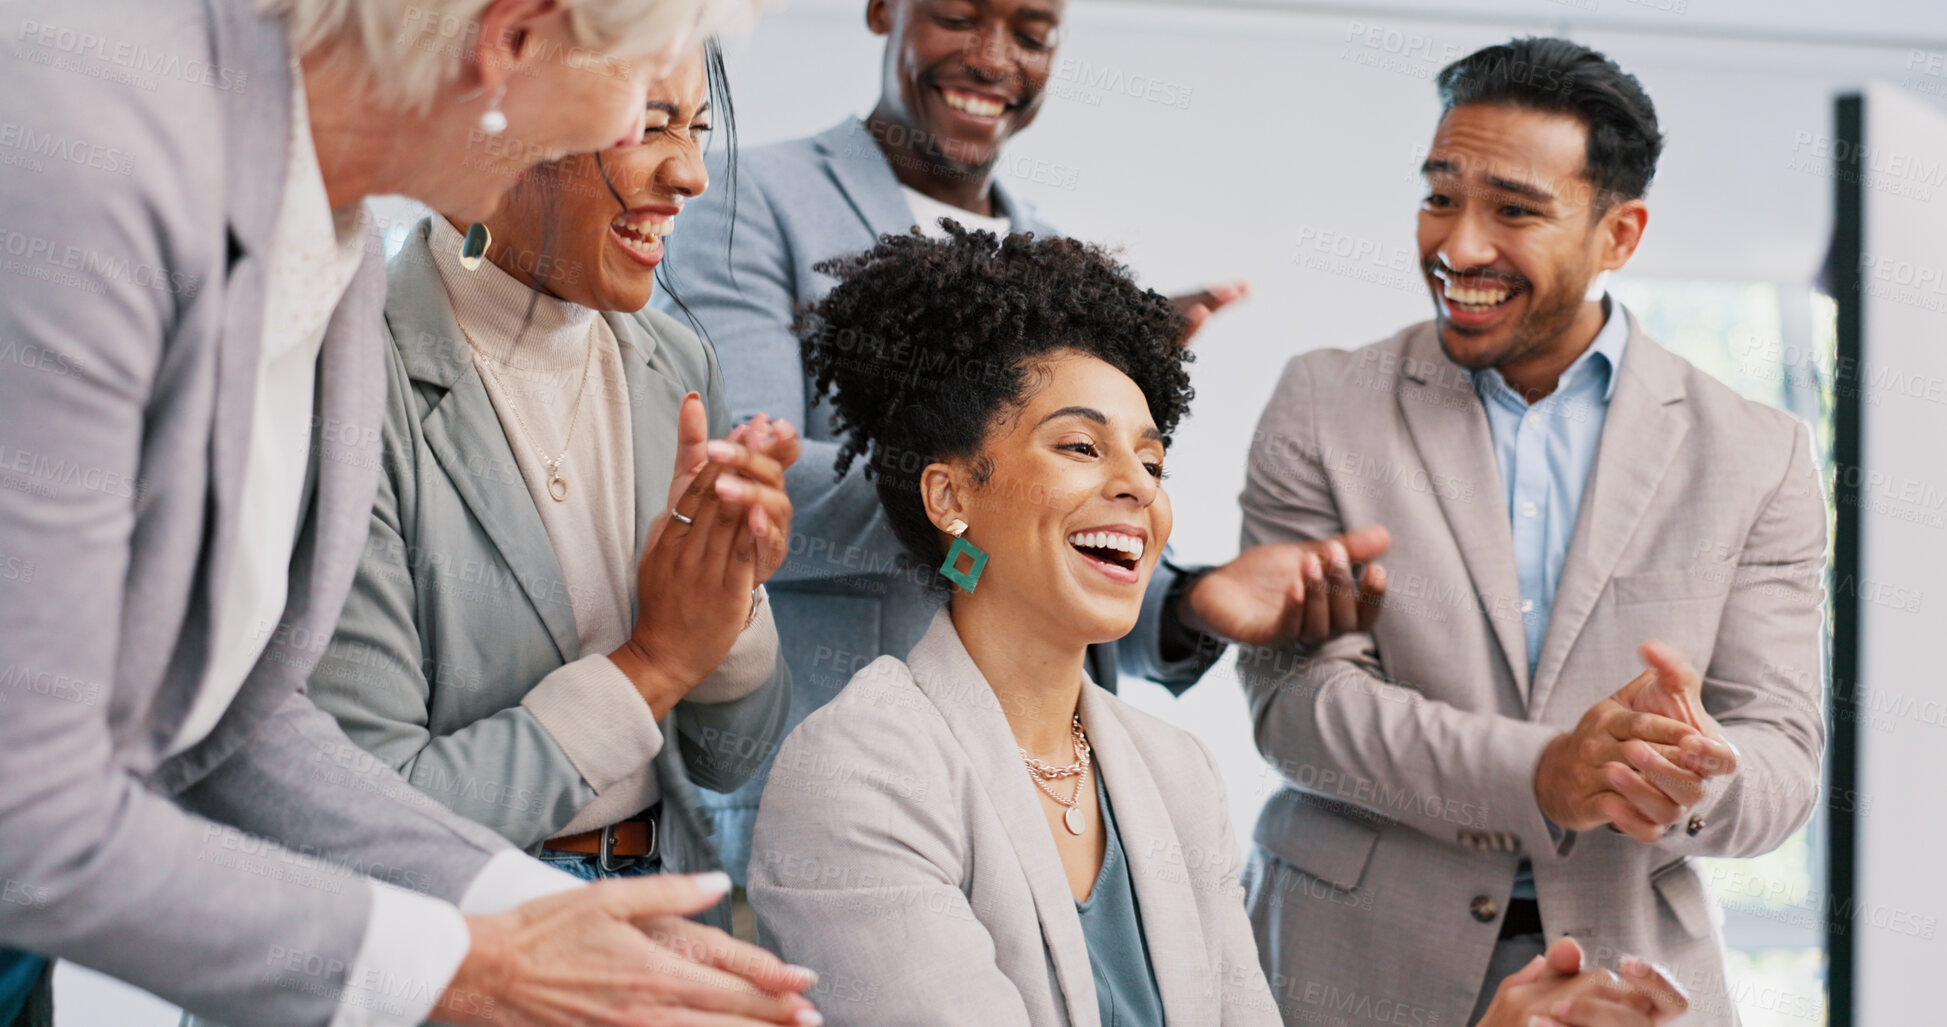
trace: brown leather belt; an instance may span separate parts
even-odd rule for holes
[[[601,829],[549,839],[543,843],[543,849],[600,856],[605,870],[615,870],[610,860],[625,858],[645,858],[654,854],[656,849],[656,831],[654,820],[627,820]]]

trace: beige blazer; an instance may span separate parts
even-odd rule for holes
[[[813,713],[785,740],[765,789],[755,829],[749,893],[762,936],[785,958],[821,973],[813,997],[832,1025],[1099,1027],[1097,1003],[1085,939],[1052,837],[998,699],[962,645],[944,608],[905,662],[883,655],[859,672],[831,703]],[[1238,854],[1216,765],[1197,738],[1134,709],[1092,683],[1082,689],[1082,713],[1118,824],[1167,1021],[1174,1027],[1277,1024],[1243,907]]]
[[[1357,351],[1312,351],[1291,360],[1254,436],[1242,500],[1244,545],[1326,537],[1351,527],[1382,523],[1392,532],[1387,609],[1372,632],[1342,636],[1303,661],[1292,648],[1240,656],[1258,745],[1286,784],[1263,811],[1247,883],[1261,949],[1278,954],[1272,981],[1289,1023],[1347,1002],[1374,1011],[1351,1021],[1464,1023],[1483,978],[1520,856],[1533,860],[1542,921],[1548,935],[1572,934],[1608,966],[1627,951],[1668,962],[1693,998],[1686,1024],[1731,1024],[1716,906],[1695,856],[1750,856],[1772,850],[1808,820],[1820,793],[1825,512],[1807,427],[1787,414],[1742,398],[1632,327],[1533,680],[1529,679],[1507,505],[1484,412],[1467,373],[1445,357],[1429,322]],[[1703,702],[1741,752],[1742,769],[1696,810],[1706,825],[1647,846],[1605,829],[1554,839],[1532,795],[1542,745],[1642,670],[1635,648],[1649,638],[1672,644],[1705,674]]]

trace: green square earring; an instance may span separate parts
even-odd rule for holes
[[[946,529],[955,537],[938,572],[971,593],[975,590],[980,576],[990,555],[964,538],[968,525],[962,520],[956,519]],[[958,568],[959,559],[964,554],[970,558],[970,566],[964,572]]]
[[[477,269],[483,261],[487,250],[491,243],[490,231],[483,223],[474,223],[469,226],[464,236],[459,256],[459,262],[464,269],[470,271]]]

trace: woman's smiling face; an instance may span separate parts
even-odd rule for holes
[[[706,190],[709,178],[702,159],[712,121],[704,50],[700,48],[647,91],[644,133],[636,144],[593,153],[576,154],[533,171],[488,223],[494,239],[492,259],[517,277],[557,297],[592,309],[633,312],[647,305],[654,291],[654,271],[664,255],[662,239],[672,232],[683,203]]]
[[[1165,446],[1141,389],[1127,375],[1102,359],[1065,349],[1029,364],[1027,393],[1021,406],[1004,412],[977,457],[929,466],[921,481],[934,523],[943,528],[957,516],[969,525],[965,538],[991,555],[974,593],[956,596],[956,601],[1014,607],[1041,631],[1053,628],[1084,644],[1112,641],[1132,630],[1140,614],[1144,591],[1172,528],[1171,502],[1161,483]]]

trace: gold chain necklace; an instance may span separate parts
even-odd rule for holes
[[[1071,736],[1077,760],[1068,766],[1054,766],[1028,754],[1023,747],[1016,747],[1037,787],[1064,808],[1063,825],[1074,835],[1080,836],[1087,830],[1087,818],[1079,807],[1092,759],[1092,752],[1077,711],[1071,725]],[[1065,800],[1048,786],[1048,781],[1064,779],[1069,777],[1078,777],[1073,796]]]
[[[578,416],[592,367],[595,339],[591,331],[580,387],[572,410],[566,438],[561,454],[550,460],[525,422],[514,396],[506,387],[494,368],[494,360],[467,335],[467,341],[481,359],[479,363],[486,369],[498,390],[509,397],[508,405],[523,435],[538,454],[549,473],[546,482],[548,493],[557,502],[566,501],[569,485],[559,469],[571,446],[574,432],[578,424]]]

